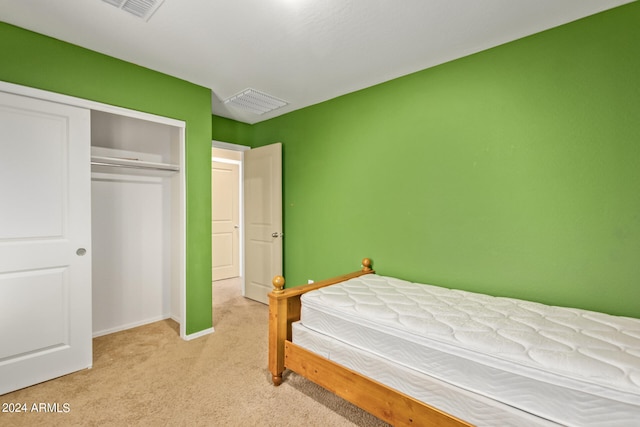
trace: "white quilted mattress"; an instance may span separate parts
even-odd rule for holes
[[[302,295],[301,323],[311,331],[328,336],[398,365],[433,377],[449,384],[555,422],[571,426],[640,426],[640,320],[575,309],[555,307],[514,299],[501,298],[409,282],[377,275],[366,275]]]
[[[292,327],[293,340],[296,344],[377,381],[416,399],[427,403],[433,407],[480,427],[559,427],[557,424],[514,408],[507,405],[449,384],[417,371],[398,364],[391,363],[385,359],[304,327],[300,322],[293,322]]]

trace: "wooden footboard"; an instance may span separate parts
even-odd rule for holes
[[[296,345],[291,342],[291,324],[300,319],[300,296],[306,292],[374,272],[371,268],[371,261],[365,258],[362,263],[363,270],[308,285],[284,289],[284,277],[276,276],[273,281],[274,289],[269,295],[269,367],[274,385],[280,385],[285,367],[316,383],[379,418],[395,426],[414,426],[459,427],[472,425],[369,378]]]
[[[272,375],[273,382],[276,386],[281,384],[285,365],[284,349],[286,340],[291,340],[291,324],[300,319],[300,296],[307,292],[374,272],[371,268],[371,261],[366,257],[362,262],[362,270],[307,285],[284,289],[285,279],[281,276],[276,276],[273,280],[274,290],[268,294],[269,302],[269,369]]]

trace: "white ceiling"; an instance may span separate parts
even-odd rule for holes
[[[0,0],[0,20],[186,80],[213,90],[212,108],[214,114],[248,123],[254,123],[486,49],[632,1],[624,0],[166,0],[147,22],[100,0]],[[237,109],[220,102],[249,87],[290,102],[286,107],[261,115]]]

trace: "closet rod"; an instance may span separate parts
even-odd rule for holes
[[[109,163],[103,162],[91,161],[91,165],[99,166],[116,167],[128,168],[149,170],[168,171],[179,171],[179,167],[175,166],[165,166],[167,167],[160,166],[140,165],[118,164]]]

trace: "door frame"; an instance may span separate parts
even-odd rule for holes
[[[181,228],[178,232],[181,236],[178,243],[180,247],[179,278],[178,291],[180,300],[177,305],[171,300],[171,307],[179,306],[179,313],[172,313],[171,317],[180,324],[180,337],[185,340],[192,339],[208,331],[203,331],[187,336],[186,331],[186,209],[185,149],[186,131],[186,122],[170,118],[128,109],[85,99],[11,83],[0,81],[0,91],[87,109],[105,112],[113,114],[172,126],[179,129],[179,173],[180,186],[179,207]]]
[[[222,141],[212,140],[212,148],[214,148],[237,152],[241,152],[241,160],[234,160],[211,156],[213,161],[224,163],[239,164],[239,177],[238,181],[239,189],[239,219],[241,226],[240,225],[239,242],[239,249],[240,253],[239,260],[240,265],[239,267],[240,277],[242,296],[245,297],[245,256],[244,233],[245,224],[244,223],[244,152],[250,150],[251,147],[224,142]]]

